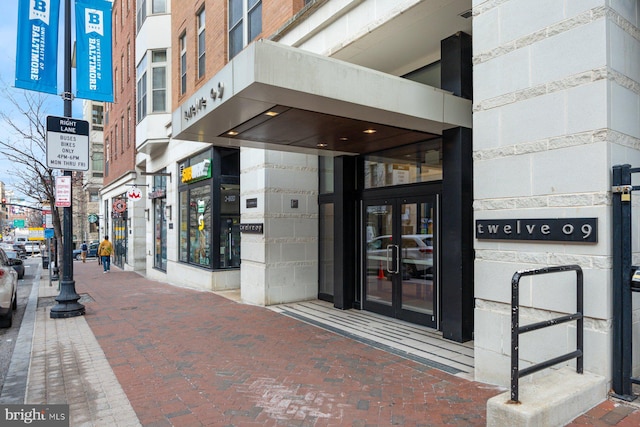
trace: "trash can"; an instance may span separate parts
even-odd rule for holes
[[[42,256],[42,268],[44,269],[48,269],[49,264],[49,260],[48,256]]]

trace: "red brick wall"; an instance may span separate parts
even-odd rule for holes
[[[172,68],[172,110],[176,109],[201,86],[216,74],[227,62],[228,51],[227,32],[228,8],[228,0],[173,0],[171,5],[172,11],[172,43],[173,47],[171,60]],[[266,38],[275,32],[289,19],[303,8],[305,0],[262,0],[262,35],[257,38]],[[197,80],[197,38],[196,15],[204,4],[206,11],[206,72],[203,78]],[[179,66],[180,54],[179,36],[186,32],[187,45],[187,89],[185,94],[180,95],[180,70]]]
[[[108,185],[128,171],[135,169],[135,126],[136,122],[135,113],[135,93],[136,89],[135,74],[135,56],[136,10],[134,1],[120,0],[114,0],[112,9],[113,29],[113,51],[114,103],[105,103],[105,126],[104,130],[105,146],[105,162],[108,162],[108,175],[105,167],[104,185]]]

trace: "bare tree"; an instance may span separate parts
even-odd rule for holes
[[[61,247],[62,239],[61,213],[55,206],[55,171],[47,167],[46,160],[46,117],[48,113],[47,97],[43,94],[26,91],[10,91],[5,88],[2,95],[14,108],[10,111],[0,111],[0,116],[11,134],[0,134],[0,154],[13,164],[16,191],[22,193],[25,197],[43,205],[47,205],[51,207],[54,232],[57,241]],[[55,265],[59,265],[57,255],[61,250],[55,250]]]

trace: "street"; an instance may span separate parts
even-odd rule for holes
[[[22,321],[29,296],[36,276],[39,278],[39,271],[41,264],[41,260],[39,256],[35,256],[24,259],[25,271],[25,277],[18,281],[18,309],[14,312],[13,319],[13,325],[9,328],[0,328],[0,390],[1,390],[7,373]]]

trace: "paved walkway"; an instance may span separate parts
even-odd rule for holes
[[[67,319],[50,319],[48,302],[59,292],[42,280],[38,292],[40,307],[35,310],[31,355],[25,401],[29,403],[70,403],[72,426],[396,426],[481,426],[485,424],[486,400],[502,391],[495,387],[463,379],[349,339],[260,307],[240,304],[215,294],[187,289],[147,280],[135,273],[114,269],[107,275],[93,262],[74,264],[76,289],[86,307],[86,316]],[[640,426],[640,408],[607,400],[575,421],[572,425],[623,426]],[[20,382],[13,360],[2,397],[7,404],[8,396],[19,395]],[[19,349],[13,359],[20,359]]]

